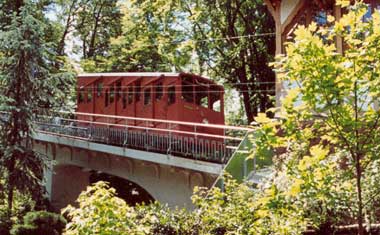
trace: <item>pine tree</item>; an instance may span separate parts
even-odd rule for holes
[[[5,179],[4,192],[7,199],[8,217],[12,216],[14,208],[14,195],[16,190],[21,193],[30,195],[35,200],[40,200],[43,196],[43,170],[47,162],[46,157],[32,150],[32,140],[34,128],[33,120],[37,114],[46,113],[48,109],[54,106],[55,99],[53,94],[60,93],[66,88],[62,79],[56,74],[52,74],[52,71],[57,71],[53,66],[55,57],[51,45],[45,41],[46,21],[41,19],[43,15],[41,4],[36,4],[36,1],[26,0],[18,0],[14,1],[1,1],[0,15],[0,111],[8,114],[2,114],[0,126],[0,176]]]

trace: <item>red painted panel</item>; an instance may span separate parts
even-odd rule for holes
[[[141,73],[119,73],[114,75],[110,74],[87,74],[78,78],[78,91],[83,89],[83,102],[78,102],[77,111],[83,112],[146,118],[151,118],[180,121],[216,124],[224,124],[224,116],[223,87],[217,85],[210,80],[199,76],[188,74],[169,74],[151,73],[147,74]],[[211,100],[205,107],[198,105],[197,94],[206,94],[202,97],[208,96],[208,100],[213,99],[215,100],[218,94],[220,95],[220,112],[211,109]],[[216,134],[223,134],[221,130],[214,130],[197,128],[197,132],[202,132]],[[186,131],[194,131],[192,127],[175,126],[171,126],[172,129],[178,129]],[[122,124],[135,125],[147,125],[143,122],[129,121]],[[182,87],[184,78],[194,84],[186,88]],[[91,89],[92,100],[87,102],[88,96],[88,89]],[[156,127],[168,128],[168,124],[161,124]],[[189,100],[184,98],[185,93],[189,96],[194,97]],[[107,122],[108,120],[100,118],[95,121]],[[209,87],[198,91],[199,87]],[[114,120],[113,123],[120,123],[120,120]],[[212,94],[216,94],[215,98],[211,98]],[[77,118],[85,119],[82,116]]]

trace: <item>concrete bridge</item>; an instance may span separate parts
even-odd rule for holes
[[[80,193],[89,185],[98,179],[109,178],[118,179],[121,191],[125,184],[128,192],[124,192],[125,199],[130,203],[156,200],[172,207],[181,207],[192,208],[191,196],[195,186],[204,187],[211,187],[220,175],[231,157],[236,151],[244,138],[252,129],[248,128],[194,123],[179,122],[151,119],[144,119],[80,113],[74,113],[75,117],[63,113],[58,117],[42,117],[36,121],[37,130],[35,135],[34,150],[45,155],[52,160],[50,169],[45,173],[47,188],[52,204],[57,210],[69,204],[73,204]],[[245,161],[240,161],[237,166],[243,177],[248,175],[250,171]],[[224,135],[218,135],[199,132],[204,127],[224,130]],[[128,124],[132,121],[144,121],[144,126],[137,127]],[[178,125],[187,126],[194,131],[178,131]],[[115,186],[118,192],[117,184]]]

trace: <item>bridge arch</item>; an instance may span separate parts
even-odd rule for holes
[[[139,185],[129,180],[120,177],[105,173],[101,172],[94,171],[90,173],[89,184],[93,184],[99,181],[103,181],[108,182],[109,186],[116,190],[116,195],[124,200],[128,205],[133,206],[140,204],[149,204],[154,202],[154,198],[143,188]]]
[[[70,204],[76,204],[76,200],[82,191],[86,190],[86,187],[91,185],[99,181],[103,181],[108,182],[110,186],[116,190],[116,195],[126,201],[127,205],[134,206],[137,204],[148,204],[154,202],[154,197],[144,188],[137,183],[123,177],[104,172],[94,170],[80,166],[71,164],[58,164],[53,167],[53,171],[51,195],[51,202],[54,208],[62,208]]]
[[[79,195],[90,183],[90,177],[93,172],[98,172],[121,178],[138,185],[142,188],[155,200],[168,205],[173,208],[178,206],[190,209],[194,208],[191,199],[194,186],[203,186],[208,187],[212,185],[217,175],[207,174],[199,171],[141,160],[118,155],[91,150],[87,149],[89,143],[82,142],[84,146],[78,147],[70,147],[71,142],[64,145],[56,145],[50,142],[41,142],[34,145],[35,150],[45,154],[54,161],[54,165],[50,171],[45,172],[46,183],[47,187],[53,207],[58,210],[65,207],[69,204],[75,204],[75,201]],[[141,152],[141,154],[151,154],[147,152]],[[112,148],[109,146],[103,146],[106,148]],[[130,151],[126,149],[122,151]]]

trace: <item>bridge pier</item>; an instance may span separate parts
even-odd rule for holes
[[[54,165],[51,172],[47,171],[45,175],[47,191],[50,193],[50,197],[53,207],[58,210],[69,204],[74,204],[81,191],[83,191],[90,184],[90,172],[94,171],[123,178],[138,185],[150,194],[154,199],[171,207],[184,207],[190,209],[194,207],[191,201],[191,196],[195,186],[206,187],[211,187],[218,175],[166,164],[136,159],[109,153],[110,151],[105,152],[95,151],[84,148],[75,147],[60,143],[41,141],[37,141],[34,145],[35,151],[45,154],[52,160]],[[149,155],[149,152],[141,152],[141,154]],[[150,157],[154,158],[154,154],[151,156],[143,156],[146,158]]]

